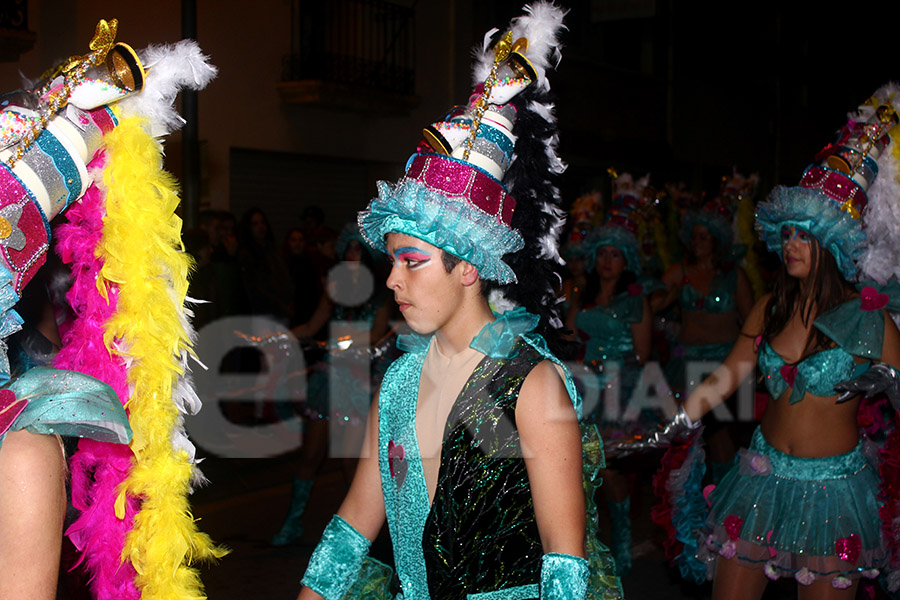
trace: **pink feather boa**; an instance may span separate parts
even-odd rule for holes
[[[116,518],[115,507],[119,486],[127,477],[132,465],[132,452],[128,446],[82,439],[71,461],[73,506],[82,513],[65,533],[82,554],[81,560],[90,574],[92,593],[97,600],[139,600],[141,594],[134,584],[135,572],[130,562],[123,563],[122,554],[126,535],[133,526],[134,517],[139,508],[138,500],[130,497],[126,499],[124,519]],[[76,317],[60,326],[64,345],[54,361],[54,367],[82,372],[108,383],[124,403],[129,396],[125,365],[111,354],[104,344],[104,324],[116,311],[117,289],[113,286],[107,286],[108,301],[97,290],[97,278],[103,263],[96,253],[102,239],[105,196],[96,185],[92,185],[80,202],[69,208],[66,214],[69,222],[56,228],[56,251],[65,263],[71,266],[72,286],[66,297]],[[102,155],[93,160],[89,168],[101,169],[106,159]]]

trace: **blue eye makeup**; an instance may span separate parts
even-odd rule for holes
[[[406,262],[410,269],[417,269],[426,266],[431,260],[431,253],[416,247],[402,247],[394,251],[395,260],[402,262]]]
[[[811,240],[811,235],[806,230],[786,226],[781,228],[781,241],[783,245],[795,239],[804,243],[809,243]]]

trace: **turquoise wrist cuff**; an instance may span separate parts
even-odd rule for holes
[[[371,543],[340,516],[334,515],[324,532],[322,538],[313,553],[301,583],[321,595],[327,600],[341,600],[357,579]]]
[[[540,591],[540,600],[585,600],[589,578],[588,561],[583,558],[561,553],[549,553],[542,556]]]

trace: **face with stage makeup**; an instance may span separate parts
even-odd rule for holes
[[[787,273],[791,276],[804,281],[812,271],[812,245],[816,243],[815,238],[807,231],[796,227],[784,225],[781,230],[782,257]]]
[[[390,274],[386,283],[388,288],[393,291],[394,297],[404,318],[413,331],[420,334],[430,334],[452,322],[458,308],[464,301],[465,286],[460,276],[467,263],[461,261],[448,273],[442,262],[442,250],[420,239],[400,233],[389,233],[386,237],[387,252],[392,265]]]

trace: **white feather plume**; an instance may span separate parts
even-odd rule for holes
[[[523,37],[527,38],[529,43],[525,55],[534,66],[538,74],[538,85],[545,89],[549,89],[549,82],[545,76],[546,68],[557,66],[561,58],[561,48],[558,36],[561,30],[565,29],[563,19],[567,11],[551,2],[538,2],[522,7],[526,14],[512,20],[510,24],[514,40]],[[486,34],[480,52],[476,51],[473,69],[473,83],[477,85],[485,80],[490,73],[493,62],[493,53],[489,47],[493,34],[499,30],[493,29]]]
[[[859,265],[864,276],[884,284],[891,276],[900,279],[900,161],[898,157],[900,138],[895,127],[890,144],[878,158],[879,175],[868,191],[868,205],[863,222],[867,240],[867,247]],[[891,82],[877,90],[873,97],[881,104],[891,104],[900,115],[900,87],[897,83]],[[860,108],[858,113],[852,113],[848,116],[855,121],[867,121],[873,116],[874,107],[867,105]]]
[[[141,115],[147,119],[149,132],[153,137],[162,137],[180,128],[185,122],[175,109],[174,102],[179,91],[185,88],[196,90],[202,89],[217,75],[217,69],[209,63],[209,57],[203,54],[196,42],[192,40],[184,40],[172,45],[151,45],[138,53],[147,72],[143,92],[127,98],[119,102],[124,114]]]

